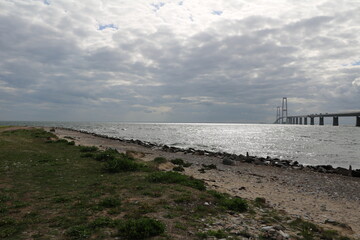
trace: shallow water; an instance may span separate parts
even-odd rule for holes
[[[79,130],[83,130],[95,133],[123,139],[135,139],[182,148],[191,148],[214,151],[218,151],[239,154],[246,154],[247,151],[252,155],[265,157],[267,156],[285,159],[295,160],[306,165],[320,165],[327,164],[348,168],[350,164],[355,169],[360,169],[360,127],[341,126],[337,127],[329,126],[280,125],[268,124],[215,124],[193,123],[127,123],[105,122],[0,122],[1,125],[23,125],[52,126],[65,127]]]

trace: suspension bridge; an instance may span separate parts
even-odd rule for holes
[[[320,113],[300,115],[288,115],[287,97],[283,97],[282,102],[282,106],[277,107],[275,124],[292,124],[309,125],[315,125],[315,118],[319,118],[319,125],[324,125],[324,118],[329,117],[333,119],[332,125],[335,126],[339,126],[339,117],[355,117],[356,119],[356,126],[360,128],[360,111],[349,112],[331,113]],[[309,122],[307,121],[310,120]]]

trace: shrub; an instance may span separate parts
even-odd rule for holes
[[[166,163],[167,161],[167,159],[163,157],[156,157],[153,161],[156,163],[161,164],[162,163]]]
[[[170,160],[170,162],[177,165],[182,165],[186,163],[181,159],[177,158],[178,159],[174,159]]]
[[[184,168],[181,166],[177,166],[173,168],[173,171],[182,172],[184,171]]]
[[[247,201],[243,199],[238,197],[232,198],[230,198],[230,195],[224,193],[220,193],[212,190],[209,191],[209,193],[216,198],[218,204],[226,208],[226,209],[238,212],[243,212],[247,211],[248,207],[248,205]]]
[[[115,158],[115,153],[111,150],[105,150],[105,151],[98,153],[95,155],[94,156],[95,160],[100,161],[106,162],[105,161],[116,159]]]
[[[111,197],[109,197],[104,199],[99,203],[99,207],[100,206],[107,208],[113,208],[121,205],[121,201],[117,198]]]
[[[290,221],[290,226],[297,228],[301,230],[306,231],[319,232],[320,230],[315,224],[305,221],[300,218],[297,218],[297,219],[291,222]]]
[[[114,221],[111,218],[107,217],[98,217],[100,218],[96,218],[93,222],[92,221],[89,225],[90,228],[95,229],[99,228],[110,227],[114,225]]]
[[[217,166],[215,164],[211,164],[207,165],[206,164],[202,164],[202,165],[205,171],[206,170],[217,169]]]
[[[105,162],[104,169],[106,172],[113,173],[123,172],[130,171],[135,171],[139,169],[142,165],[135,162],[126,158],[112,158],[114,159],[109,159]]]
[[[90,237],[91,235],[91,230],[88,226],[82,225],[78,225],[80,226],[75,226],[71,227],[67,230],[66,235],[70,237],[70,239],[86,239]]]
[[[256,199],[255,197],[254,203],[255,201],[255,206],[260,207],[265,207],[266,205],[266,199],[262,197],[257,197]]]
[[[241,198],[230,198],[223,201],[222,200],[222,205],[228,209],[229,210],[235,211],[238,212],[244,212],[248,209],[248,205],[246,201],[247,200],[245,200]]]
[[[95,146],[80,146],[80,152],[94,152],[98,151],[98,148]]]
[[[170,160],[170,162],[176,165],[182,166],[184,167],[188,167],[192,165],[191,163],[185,162],[181,159],[177,158],[177,159]]]
[[[173,183],[191,187],[200,190],[205,190],[206,188],[203,181],[201,180],[195,179],[191,177],[186,176],[176,172],[156,172],[149,174],[147,177],[148,181],[158,183]]]
[[[75,142],[73,141],[71,141],[66,144],[70,145],[75,145]]]
[[[85,158],[94,158],[94,154],[90,152],[87,152],[82,154],[81,153],[80,157]]]
[[[161,222],[153,219],[147,218],[142,218],[138,219],[135,219],[129,220],[122,222],[118,228],[118,235],[126,239],[143,239],[156,236],[161,234],[164,233],[165,229],[165,225]]]

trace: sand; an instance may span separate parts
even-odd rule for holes
[[[87,146],[97,146],[104,149],[109,147],[115,148],[120,152],[132,151],[140,153],[136,156],[145,161],[150,161],[159,156],[165,157],[168,159],[181,158],[194,164],[190,167],[186,169],[185,174],[193,176],[199,179],[203,179],[208,185],[210,189],[214,189],[248,199],[253,199],[257,197],[262,197],[266,198],[267,202],[276,209],[283,210],[288,214],[298,216],[316,223],[320,225],[329,227],[340,231],[345,234],[360,239],[360,178],[356,178],[332,174],[319,173],[308,170],[298,170],[286,168],[281,168],[269,166],[262,166],[246,163],[239,163],[235,166],[222,165],[222,159],[215,157],[202,156],[190,154],[165,152],[158,148],[149,148],[135,144],[109,139],[69,130],[61,129],[56,129],[55,134],[62,138],[66,136],[73,138],[76,144]],[[198,169],[202,168],[202,164],[217,164],[217,169],[204,171],[206,173],[200,173]],[[333,224],[325,224],[325,220],[329,220],[345,224],[350,227],[334,227]],[[163,168],[172,169],[172,165],[164,165]]]

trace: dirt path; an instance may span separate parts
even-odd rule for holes
[[[185,173],[206,181],[210,187],[228,193],[250,199],[258,197],[264,197],[274,208],[286,211],[289,214],[299,216],[324,226],[326,220],[346,224],[340,228],[327,224],[326,226],[333,228],[353,237],[360,238],[360,178],[354,178],[338,175],[318,173],[304,170],[300,170],[288,169],[242,163],[236,166],[228,166],[221,164],[221,158],[201,156],[189,154],[164,152],[157,148],[148,148],[135,144],[127,143],[116,140],[112,140],[74,131],[61,129],[56,129],[55,134],[60,137],[71,137],[76,143],[81,145],[116,148],[120,152],[130,151],[141,152],[140,158],[146,161],[151,160],[158,156],[162,156],[170,159],[177,158],[181,158],[194,164],[189,168],[187,168]],[[202,174],[198,171],[202,166],[202,164],[212,164],[217,164],[217,170],[209,170]]]

